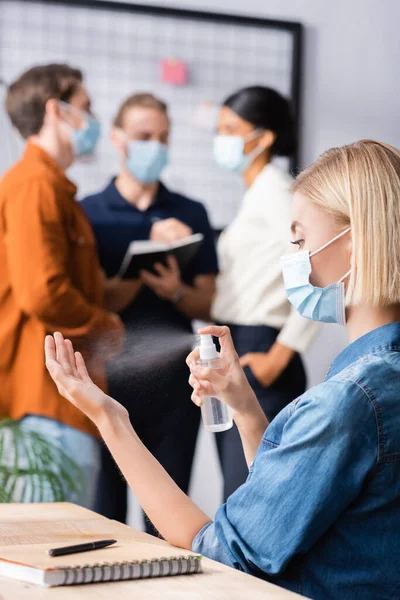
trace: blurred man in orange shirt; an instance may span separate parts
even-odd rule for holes
[[[58,330],[70,339],[87,356],[94,377],[101,387],[105,387],[104,362],[117,351],[122,341],[123,327],[117,315],[104,309],[108,294],[116,312],[121,307],[115,300],[112,286],[105,290],[105,282],[98,262],[96,246],[90,225],[75,198],[76,186],[65,176],[65,171],[77,157],[92,154],[100,133],[99,122],[91,115],[90,100],[80,71],[65,65],[54,64],[31,68],[9,87],[6,102],[7,111],[14,126],[27,142],[25,153],[21,160],[6,173],[0,184],[0,415],[23,420],[24,427],[29,428],[57,441],[81,468],[87,482],[79,497],[71,498],[84,506],[91,505],[99,467],[99,446],[93,426],[80,412],[60,397],[43,364],[42,348],[45,335]]]

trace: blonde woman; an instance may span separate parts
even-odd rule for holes
[[[282,263],[288,298],[304,317],[346,324],[350,344],[335,360],[324,382],[297,398],[276,417],[270,426],[242,371],[227,327],[210,327],[203,331],[219,336],[225,368],[219,372],[196,368],[196,351],[189,356],[194,402],[211,392],[231,405],[240,434],[251,475],[217,512],[214,522],[180,491],[138,439],[123,408],[92,384],[80,355],[73,356],[71,344],[56,334],[57,355],[53,338],[47,338],[47,365],[61,393],[93,419],[147,514],[165,538],[173,544],[185,547],[314,599],[376,600],[400,598],[398,535],[400,528],[400,305],[400,152],[389,145],[366,140],[327,152],[297,178],[294,187],[292,240],[299,250]]]

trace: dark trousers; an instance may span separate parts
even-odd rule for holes
[[[185,362],[186,357],[190,350],[190,345],[175,350],[170,348],[157,354],[157,347],[152,348],[146,347],[146,359],[140,359],[134,348],[117,359],[109,371],[109,393],[128,409],[132,424],[141,440],[185,493],[188,489],[201,411],[190,401],[191,389],[188,383],[189,372]],[[102,463],[97,492],[95,510],[106,517],[126,523],[127,509],[127,484],[107,448],[102,446]],[[158,534],[151,523],[146,518],[146,531],[154,535]]]
[[[306,388],[306,375],[300,355],[296,355],[287,368],[281,375],[270,387],[263,387],[257,380],[248,366],[244,369],[249,382],[255,393],[266,415],[270,422],[285,406],[304,392]],[[235,424],[231,430],[215,434],[224,481],[224,501],[241,485],[245,482],[248,475],[248,470],[238,430]],[[247,326],[229,325],[237,352],[241,356],[249,352],[268,352],[280,332],[267,326]]]

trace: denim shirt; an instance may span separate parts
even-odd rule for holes
[[[336,358],[324,382],[308,391],[284,409],[266,430],[246,481],[217,512],[215,522],[205,526],[194,539],[193,550],[211,558],[267,580],[316,600],[391,600],[400,598],[400,323],[393,323],[376,329],[352,343]]]

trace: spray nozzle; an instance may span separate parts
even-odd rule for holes
[[[200,349],[199,351],[200,355],[200,359],[204,360],[213,359],[218,357],[216,346],[213,341],[212,335],[208,334],[200,334]]]

